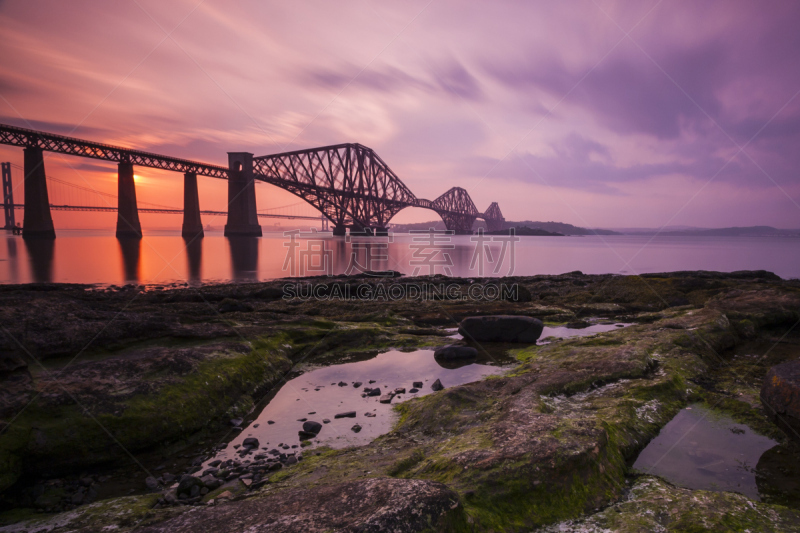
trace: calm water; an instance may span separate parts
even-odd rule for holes
[[[289,380],[271,397],[253,422],[231,441],[228,447],[207,460],[236,458],[236,446],[249,437],[257,437],[261,448],[274,449],[284,444],[286,451],[299,451],[300,438],[298,433],[303,427],[303,418],[321,423],[323,427],[313,444],[339,448],[366,444],[390,430],[396,417],[392,409],[393,405],[410,398],[423,396],[432,393],[431,385],[438,379],[446,388],[479,380],[489,375],[501,373],[505,367],[513,366],[516,360],[505,355],[491,356],[482,355],[473,360],[441,363],[434,358],[433,350],[419,350],[408,352],[391,350],[384,353],[355,357],[349,361],[327,366],[310,366],[301,374]],[[405,387],[406,392],[395,396],[388,404],[380,402],[377,396],[362,397],[364,387],[379,388],[386,392]],[[336,418],[336,414],[355,411],[355,417]],[[411,393],[414,381],[424,383],[417,392]],[[360,428],[356,432],[352,428],[356,425]]]
[[[756,434],[750,428],[700,405],[694,405],[680,411],[643,450],[633,466],[634,470],[660,476],[674,484],[694,489],[738,492],[756,500],[760,499],[760,492],[756,477],[756,468],[762,455],[777,445],[772,439]]]
[[[504,248],[500,240],[479,245],[468,236],[451,236],[449,242],[431,242],[428,237],[399,234],[390,238],[331,238],[330,234],[295,238],[295,244],[281,233],[269,233],[261,238],[227,239],[219,232],[207,232],[205,238],[188,243],[176,232],[151,232],[140,241],[118,241],[111,232],[60,230],[56,241],[26,241],[8,234],[0,243],[0,283],[21,283],[40,281],[116,284],[129,282],[165,284],[174,282],[251,281],[303,275],[354,273],[360,270],[395,270],[408,274],[444,273],[462,277],[485,276],[556,274],[577,270],[590,274],[611,273],[627,274],[684,270],[709,270],[726,271],[762,269],[771,271],[784,278],[800,278],[800,238],[764,238],[658,237],[649,242],[650,237],[638,236],[572,237],[519,237],[520,241]]]

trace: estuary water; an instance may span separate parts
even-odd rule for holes
[[[578,270],[588,274],[616,273],[632,274],[686,270],[712,270],[726,272],[741,270],[768,270],[784,278],[800,278],[800,239],[775,237],[655,237],[635,235],[542,237],[524,236],[512,243],[505,237],[452,236],[423,234],[396,234],[389,237],[332,237],[330,233],[266,233],[260,238],[225,238],[220,231],[207,231],[205,238],[187,241],[176,231],[148,231],[142,240],[117,240],[111,231],[83,230],[59,230],[56,241],[24,240],[9,233],[0,237],[0,283],[57,282],[88,283],[100,285],[198,283],[233,281],[255,281],[300,276],[394,270],[410,275],[443,274],[464,277],[488,277],[514,275],[558,274]]]

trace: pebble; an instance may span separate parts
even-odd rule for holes
[[[271,420],[269,420],[266,422],[270,425],[274,424],[275,422]]]
[[[409,391],[409,393],[416,393],[420,391],[416,388],[411,388]]]
[[[444,387],[439,379],[438,379],[431,385],[431,389],[434,391],[439,391],[444,389],[446,387]]]
[[[355,424],[355,425],[351,427],[351,430],[356,433],[360,432],[362,428],[359,424]]]
[[[355,418],[356,416],[356,412],[354,411],[349,411],[347,412],[339,413],[335,415],[334,419],[345,418]]]
[[[413,387],[418,389],[424,386],[422,381],[414,381],[412,385],[413,385]]]
[[[238,418],[236,419],[231,419],[230,422],[232,426],[237,427],[241,425],[243,421],[243,420]]]

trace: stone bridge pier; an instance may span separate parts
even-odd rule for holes
[[[27,146],[24,150],[24,186],[25,202],[22,237],[27,238],[56,238],[50,208],[42,149],[36,146]]]
[[[253,154],[245,152],[233,152],[228,154],[229,161],[228,184],[228,216],[224,231],[224,236],[262,236],[262,229],[258,222],[256,204],[253,165]]]

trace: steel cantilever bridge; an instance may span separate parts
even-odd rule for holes
[[[433,201],[418,198],[373,150],[357,143],[342,144],[257,157],[245,152],[228,152],[228,167],[214,165],[135,150],[49,133],[0,124],[0,144],[24,147],[25,203],[23,236],[54,237],[42,152],[46,151],[110,161],[118,163],[118,207],[117,236],[122,237],[141,237],[133,176],[134,165],[184,173],[183,235],[188,236],[202,235],[196,175],[228,180],[228,203],[226,235],[261,235],[255,200],[255,181],[262,181],[292,192],[316,208],[333,223],[335,235],[344,235],[348,227],[353,234],[385,235],[390,219],[405,207],[418,207],[433,210],[442,218],[447,229],[459,234],[470,233],[475,219],[482,218],[490,231],[502,229],[504,220],[498,204],[493,202],[483,214],[479,212],[466,190],[455,186]],[[10,171],[3,165],[4,205],[14,207],[10,195]]]

